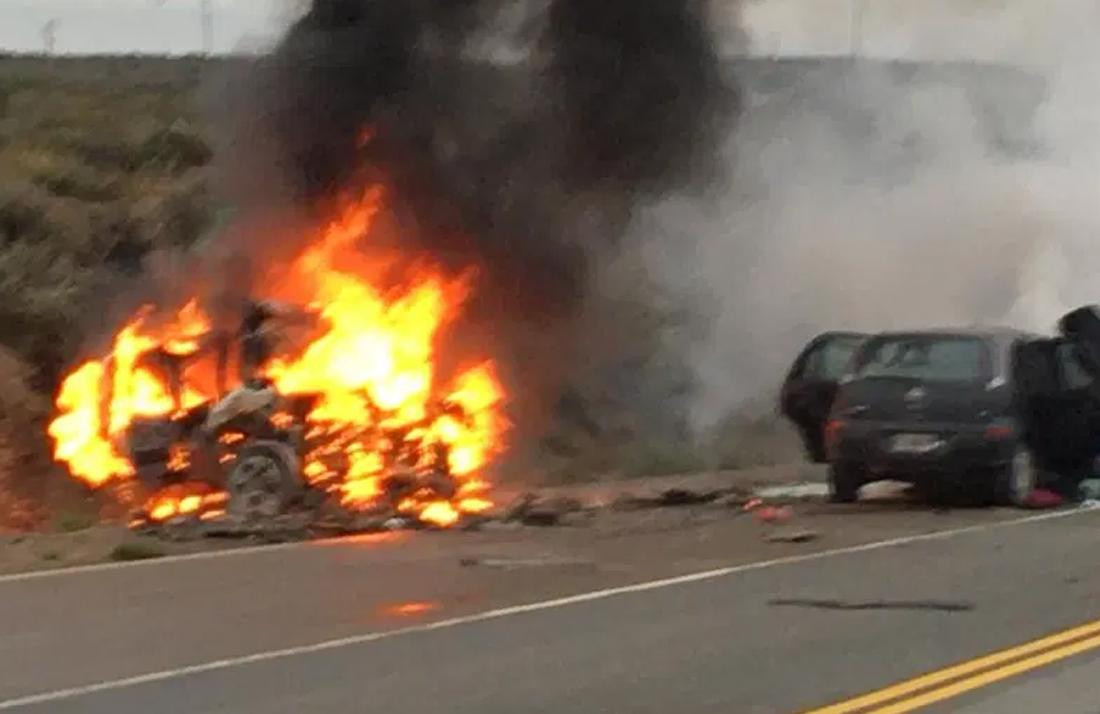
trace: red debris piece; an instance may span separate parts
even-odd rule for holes
[[[1026,498],[1023,505],[1028,508],[1037,509],[1053,508],[1063,504],[1064,498],[1055,492],[1045,489],[1035,489]]]

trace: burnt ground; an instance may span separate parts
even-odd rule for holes
[[[583,502],[587,510],[566,515],[552,525],[490,522],[477,529],[402,535],[431,543],[431,548],[453,549],[466,564],[496,569],[552,565],[561,559],[582,567],[595,559],[627,557],[637,549],[638,538],[656,539],[676,551],[679,542],[696,567],[707,567],[694,548],[720,532],[745,559],[765,558],[812,548],[830,547],[1019,517],[1018,510],[969,508],[946,510],[933,508],[886,484],[872,488],[857,505],[828,504],[818,493],[765,497],[763,505],[782,507],[776,513],[758,508],[746,511],[742,503],[760,489],[797,483],[812,484],[810,491],[823,489],[823,470],[814,466],[794,465],[743,471],[731,471],[629,480],[536,490],[540,499]],[[80,522],[61,525],[72,532],[34,533],[0,533],[0,574],[45,570],[116,561],[120,562],[271,545],[270,539],[255,537],[181,540],[133,533],[123,525],[96,525],[82,528]],[[494,492],[497,502],[507,506],[529,491],[504,487]],[[707,494],[734,488],[739,495],[707,501]],[[731,555],[723,549],[721,559]]]

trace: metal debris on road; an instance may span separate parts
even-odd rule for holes
[[[773,543],[803,543],[818,539],[819,535],[816,531],[806,529],[790,528],[785,528],[773,531],[766,536],[767,541]]]
[[[754,495],[759,498],[772,500],[783,499],[799,500],[825,498],[828,494],[828,484],[821,482],[803,482],[762,488],[755,490]]]
[[[594,568],[595,564],[592,560],[551,557],[529,558],[487,558],[467,557],[460,559],[460,565],[467,567],[477,566],[500,569],[508,569],[530,567],[549,567],[553,566],[562,567],[589,566]]]
[[[975,606],[969,602],[939,601],[929,600],[907,601],[885,601],[881,600],[862,602],[849,602],[832,599],[773,599],[768,602],[769,606],[786,607],[797,607],[844,611],[885,610],[917,610],[943,612],[968,612],[974,610]]]
[[[1100,479],[1091,478],[1081,481],[1078,487],[1078,498],[1082,501],[1100,501]]]
[[[756,518],[763,523],[777,523],[789,521],[793,516],[793,510],[788,506],[777,506],[760,505],[752,511]]]

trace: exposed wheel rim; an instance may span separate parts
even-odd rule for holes
[[[1020,446],[1016,451],[1013,457],[1010,474],[1011,499],[1018,504],[1023,503],[1034,489],[1036,479],[1035,466],[1030,451]]]
[[[253,455],[236,464],[228,479],[228,488],[230,495],[230,511],[246,517],[272,517],[278,514],[282,507],[283,476],[278,462],[272,457],[264,455]]]

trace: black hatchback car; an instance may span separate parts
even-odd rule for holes
[[[1100,393],[1080,344],[1070,337],[1047,338],[1008,329],[902,331],[872,335],[830,332],[813,340],[794,363],[782,390],[781,408],[802,434],[808,455],[815,461],[829,463],[830,492],[835,501],[854,501],[862,484],[885,479],[905,481],[919,485],[936,498],[967,494],[1001,504],[1020,503],[1051,473],[1080,473],[1090,467],[1100,447]]]

